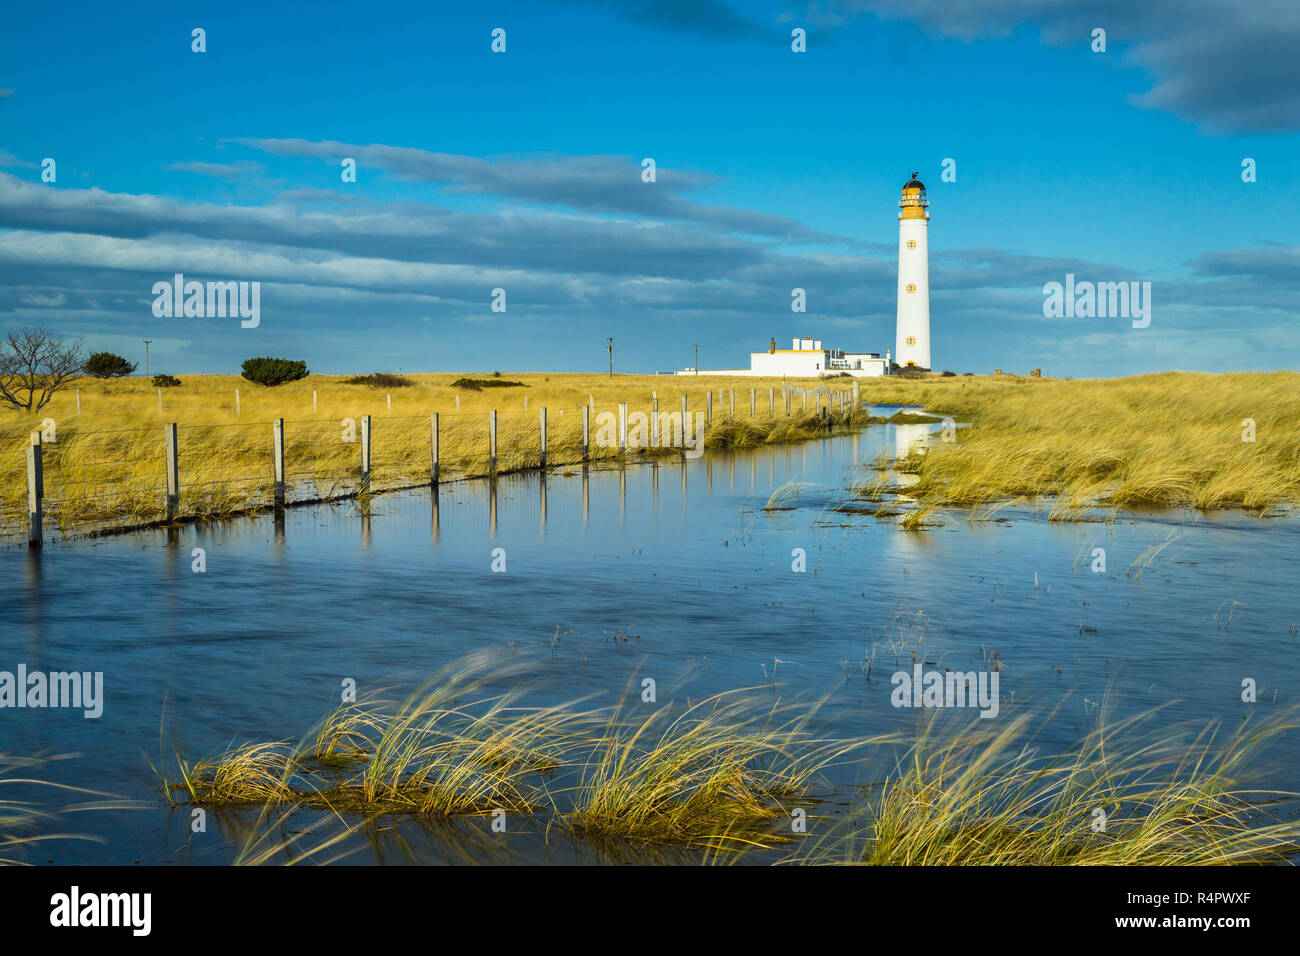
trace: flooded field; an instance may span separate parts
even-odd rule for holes
[[[582,700],[585,707],[651,708],[748,688],[752,699],[796,706],[825,697],[814,718],[820,733],[839,738],[917,734],[935,712],[898,703],[893,675],[918,668],[997,674],[989,721],[972,706],[952,718],[991,725],[1030,713],[1037,746],[1050,753],[1089,733],[1103,713],[1116,720],[1153,710],[1153,728],[1239,724],[1284,713],[1297,700],[1300,523],[1233,513],[1125,512],[1106,522],[1048,522],[1048,508],[1009,507],[982,521],[939,511],[933,527],[908,532],[850,493],[882,451],[897,456],[940,425],[874,425],[860,434],[748,451],[709,451],[702,458],[462,482],[375,498],[235,521],[49,544],[37,555],[16,547],[0,551],[0,670],[103,672],[101,716],[70,708],[0,710],[1,750],[13,754],[76,754],[42,766],[40,777],[139,801],[131,808],[89,812],[59,826],[99,840],[40,844],[29,860],[40,863],[227,863],[237,858],[255,812],[215,811],[205,833],[192,833],[190,807],[169,807],[150,764],[213,753],[234,742],[297,739],[340,702],[341,687],[402,698],[440,669],[478,652],[500,660],[500,674],[485,686],[537,706]],[[575,837],[541,814],[511,816],[502,834],[482,815],[446,823],[381,815],[332,848],[351,862],[699,860],[701,851],[643,847]],[[825,773],[809,835],[881,779],[883,754],[843,762]],[[1300,790],[1300,748],[1275,745],[1252,765],[1254,786]],[[303,810],[281,828],[289,832],[320,813]],[[562,769],[548,785],[561,792],[573,776]],[[790,851],[779,847],[753,856],[766,862]],[[646,678],[654,680],[656,701],[644,701]],[[1255,702],[1243,701],[1243,682],[1253,682]],[[1295,807],[1281,804],[1276,812],[1294,822]]]

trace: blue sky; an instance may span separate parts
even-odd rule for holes
[[[812,334],[834,347],[882,352],[893,345],[898,190],[915,168],[929,187],[934,367],[962,371],[1043,369],[1058,376],[1103,376],[1169,369],[1300,369],[1300,4],[1285,0],[1252,3],[890,0],[816,4],[562,0],[525,4],[419,5],[318,3],[309,8],[236,3],[20,5],[8,11],[0,46],[0,330],[37,324],[139,360],[149,337],[153,372],[232,372],[249,355],[304,357],[314,372],[600,370],[612,335],[619,370],[648,372],[689,366],[697,342],[704,367],[740,366],[770,339]],[[261,281],[261,325],[251,330],[228,318],[155,318],[151,286],[179,271],[188,279]],[[1070,272],[1080,280],[1152,282],[1152,325],[1135,330],[1126,319],[1044,318],[1042,286]],[[790,289],[807,289],[808,313],[790,313]],[[341,182],[341,157],[358,159],[357,183]],[[506,53],[491,53],[491,30],[506,29]],[[807,30],[807,53],[790,50],[793,28]],[[506,288],[507,311],[491,312],[491,290]],[[641,182],[642,158],[655,158],[657,182]],[[192,28],[205,29],[207,52],[191,51]],[[1091,51],[1093,28],[1106,29],[1106,53]],[[1243,158],[1257,161],[1257,182],[1242,182]],[[956,182],[940,181],[943,159],[956,160]],[[44,158],[56,160],[56,182],[41,181]]]

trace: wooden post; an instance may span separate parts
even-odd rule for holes
[[[650,445],[653,447],[659,447],[659,405],[656,391],[653,396],[652,401],[652,409],[650,425]]]
[[[281,417],[273,422],[273,437],[274,477],[273,498],[274,506],[278,509],[283,509],[285,502],[285,472],[284,449],[284,421]]]
[[[545,405],[540,410],[540,467],[544,469],[546,467],[547,453],[547,411]]]
[[[371,416],[365,414],[362,418],[361,453],[362,491],[369,492],[371,485],[372,464],[371,449]]]
[[[431,413],[431,483],[436,486],[439,482],[440,472],[440,445],[439,422],[439,413]]]
[[[390,393],[386,395],[387,403],[387,410],[391,412],[391,395]]]
[[[774,387],[769,387],[769,416],[771,417],[775,415]]]
[[[712,411],[713,403],[713,395],[711,390],[706,393],[707,400],[706,411],[706,427],[711,426]]]
[[[460,408],[460,395],[456,394],[454,397],[455,401],[455,406],[458,411]]]
[[[317,410],[317,391],[313,389],[313,412],[315,413]]]
[[[526,411],[528,408],[528,397],[529,396],[525,395],[523,400],[524,402],[524,410]]]
[[[179,481],[177,435],[177,423],[164,424],[165,451],[166,461],[166,516],[168,521],[173,521],[178,511],[179,499]]]
[[[756,389],[751,387],[750,396],[750,415],[752,419],[755,415],[756,407]]]
[[[489,412],[489,447],[490,473],[494,475],[496,471],[497,451],[497,411],[494,409]]]
[[[236,411],[237,417],[240,413],[240,392],[238,388],[234,390],[236,391],[235,400]]]
[[[622,452],[627,450],[627,407],[626,403],[620,403],[618,407],[618,436],[619,450]]]
[[[791,394],[788,387],[784,389],[785,405],[785,413],[787,417],[791,415]]]
[[[160,414],[162,411],[162,388],[157,388],[158,410]]]
[[[42,543],[43,481],[43,469],[41,435],[39,431],[33,430],[31,434],[26,453],[26,462],[28,501],[28,542],[30,547],[40,547]]]
[[[689,433],[688,430],[690,426],[688,419],[688,398],[686,393],[683,393],[681,400],[682,434],[682,446],[684,450],[688,440]]]
[[[585,404],[582,409],[582,455],[584,462],[589,456],[589,428],[590,406]]]
[[[77,414],[80,415],[81,413],[81,399],[80,392],[79,388],[76,392],[76,402]]]
[[[729,390],[729,418],[735,419],[735,388]]]

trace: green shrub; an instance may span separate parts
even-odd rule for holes
[[[242,365],[242,376],[249,381],[267,386],[273,386],[304,378],[309,374],[306,362],[270,357],[259,357],[245,360]]]
[[[134,372],[136,365],[127,361],[124,357],[110,352],[97,352],[91,354],[84,364],[84,371],[91,376],[102,378],[128,376]]]
[[[159,374],[152,377],[152,385],[156,387],[174,387],[182,385],[181,380],[168,374]]]
[[[412,380],[404,376],[390,373],[377,373],[354,376],[344,380],[343,384],[356,385],[365,385],[379,387],[407,387],[415,384]]]
[[[497,378],[487,379],[460,378],[451,384],[451,387],[469,390],[480,390],[484,388],[515,387],[527,387],[524,383]]]

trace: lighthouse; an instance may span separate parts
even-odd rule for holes
[[[928,203],[924,184],[917,179],[918,173],[914,172],[911,179],[904,185],[899,206],[899,255],[895,362],[902,368],[911,367],[926,370],[931,369],[929,292],[928,277]]]

